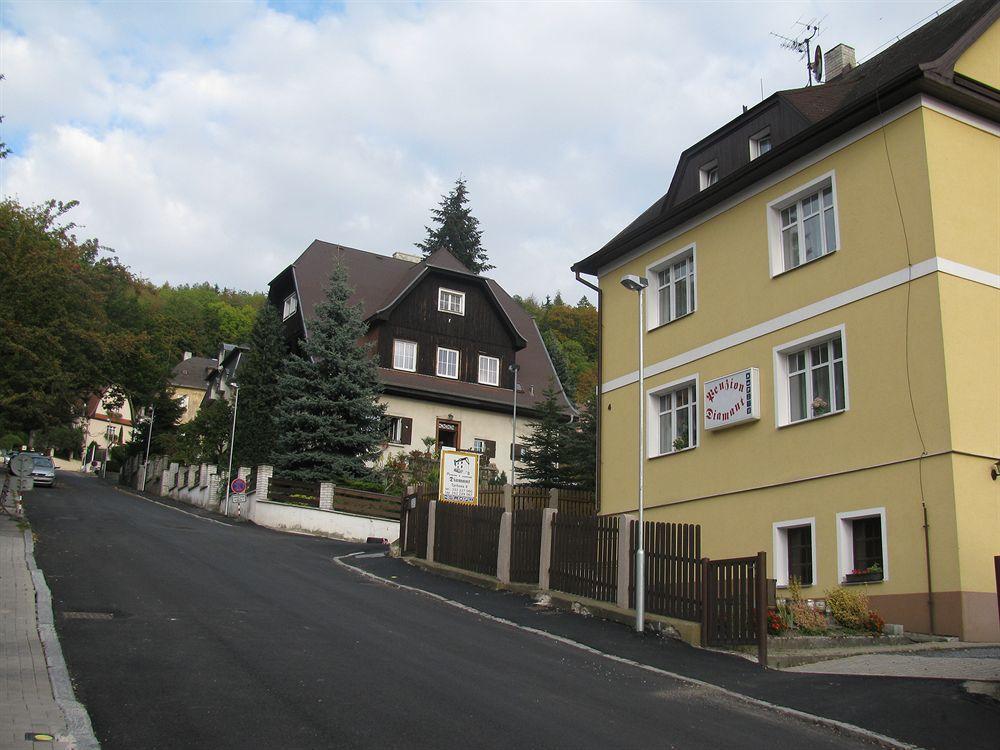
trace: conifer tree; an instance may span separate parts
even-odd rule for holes
[[[379,454],[383,437],[384,405],[380,403],[376,362],[367,346],[361,343],[366,327],[359,307],[347,304],[351,293],[345,268],[338,264],[331,275],[325,301],[317,306],[315,319],[310,323],[308,339],[302,345],[304,356],[295,353],[289,356],[277,382],[281,393],[275,420],[278,432],[277,448],[274,457],[276,472],[280,477],[312,481],[344,481],[363,477],[369,472],[365,462]]]
[[[239,403],[234,448],[237,466],[256,466],[269,463],[276,445],[277,433],[275,419],[280,393],[276,383],[285,358],[286,350],[283,340],[280,317],[275,307],[266,303],[257,313],[250,336],[249,351],[245,353],[238,372],[239,392]]]
[[[521,440],[524,450],[522,461],[524,465],[518,472],[518,477],[531,484],[547,487],[557,487],[563,484],[559,466],[564,459],[563,452],[567,438],[569,416],[562,410],[554,381],[550,381],[549,385],[543,393],[544,399],[537,408],[539,413],[538,418],[529,423],[533,429],[530,435],[522,436]]]
[[[561,481],[564,486],[594,491],[596,484],[597,396],[592,393],[579,411],[579,418],[568,428],[560,466]]]
[[[433,228],[425,227],[427,235],[423,242],[415,244],[426,256],[441,248],[447,249],[474,273],[480,273],[491,270],[496,267],[489,263],[487,254],[481,245],[482,230],[479,229],[479,220],[471,212],[465,178],[456,179],[455,187],[445,196],[443,196],[438,208],[432,210],[433,221],[437,226]]]

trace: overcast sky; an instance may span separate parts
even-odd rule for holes
[[[826,50],[841,41],[855,46],[860,60],[948,2],[618,3],[391,3],[264,2],[86,3],[3,0],[0,4],[0,113],[5,116],[1,137],[15,152],[0,164],[0,192],[24,203],[76,199],[82,204],[71,215],[139,274],[155,282],[207,282],[260,290],[315,238],[377,252],[412,251],[433,208],[459,175],[465,175],[496,276],[510,293],[544,295],[559,290],[571,301],[585,292],[568,270],[571,263],[597,249],[666,190],[680,151],[735,116],[773,91],[805,84],[804,64],[768,33],[797,34],[797,20],[824,19],[818,40]]]

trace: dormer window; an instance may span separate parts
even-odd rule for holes
[[[770,128],[766,128],[750,138],[750,156],[751,160],[755,159],[765,154],[771,150],[772,146]]]
[[[444,288],[439,288],[438,310],[442,312],[464,315],[465,301],[465,293]]]
[[[283,305],[283,320],[286,320],[296,312],[298,307],[297,298],[294,293],[285,298]]]
[[[718,161],[714,160],[700,167],[700,190],[704,190],[709,187],[717,183],[719,178],[718,169]]]

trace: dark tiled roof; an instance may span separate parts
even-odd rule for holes
[[[595,274],[603,265],[697,215],[836,136],[897,103],[900,96],[909,96],[921,90],[906,87],[916,80],[937,96],[948,96],[989,113],[995,119],[1000,119],[1000,98],[977,93],[954,82],[953,66],[959,55],[1000,17],[999,0],[964,0],[870,59],[826,84],[778,92],[683,152],[669,190],[602,248],[573,266],[573,270]],[[730,174],[720,174],[719,183],[701,193],[682,177],[698,167],[691,159],[704,152],[707,144],[722,140],[741,124],[776,106],[789,114],[783,121],[795,128],[765,156],[740,167]]]
[[[173,368],[170,383],[175,386],[205,390],[207,386],[207,376],[219,365],[216,358],[192,357],[180,362]]]

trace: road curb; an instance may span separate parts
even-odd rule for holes
[[[332,558],[336,564],[358,574],[389,586],[409,591],[435,599],[447,605],[494,622],[537,635],[588,653],[725,695],[736,700],[812,723],[829,727],[896,750],[921,750],[920,746],[905,742],[856,725],[787,707],[747,695],[704,681],[613,654],[605,652],[577,641],[491,614],[433,592],[391,580],[344,562],[358,552]]]
[[[90,718],[84,706],[76,699],[55,627],[51,593],[42,571],[35,562],[33,537],[30,529],[25,529],[23,533],[25,545],[25,558],[36,593],[36,614],[39,635],[43,646],[53,697],[65,716],[70,737],[77,750],[100,750],[100,745],[94,733]]]

